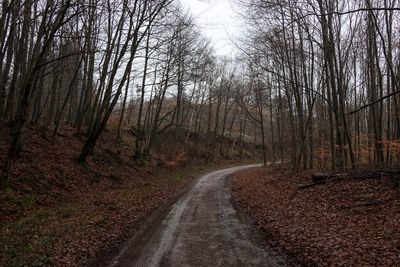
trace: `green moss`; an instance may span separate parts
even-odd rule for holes
[[[73,219],[79,215],[79,209],[71,207],[64,207],[64,208],[45,210],[41,209],[33,211],[27,216],[5,226],[2,230],[0,237],[0,248],[4,256],[3,263],[7,266],[53,266],[52,257],[54,256],[51,251],[55,244],[59,242],[63,237],[71,233],[80,229],[84,223]],[[64,243],[68,243],[66,240]]]
[[[128,149],[130,148],[129,144],[121,140],[119,140],[118,144],[121,148]]]
[[[9,187],[9,182],[11,179],[11,175],[3,170],[4,169],[0,169],[0,190],[6,191]]]
[[[27,194],[21,194],[17,195],[10,195],[2,204],[6,207],[12,208],[25,211],[31,209],[32,207],[35,203],[35,201],[31,195]]]
[[[150,156],[148,155],[142,155],[138,157],[137,157],[136,161],[139,165],[139,166],[147,168],[151,167],[150,166]]]

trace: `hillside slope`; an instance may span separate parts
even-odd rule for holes
[[[234,156],[230,159],[216,158],[214,162],[207,163],[203,156],[194,156],[190,149],[190,141],[184,146],[182,140],[175,140],[172,132],[165,132],[157,138],[151,158],[144,159],[139,163],[133,159],[132,136],[124,135],[122,139],[127,142],[117,142],[114,133],[109,131],[103,134],[92,155],[84,165],[76,162],[85,136],[75,136],[72,128],[65,128],[55,141],[51,139],[51,131],[37,127],[31,127],[26,134],[26,145],[19,160],[12,165],[10,181],[10,189],[0,193],[0,216],[1,220],[0,249],[0,265],[32,265],[37,264],[79,266],[88,264],[100,255],[116,249],[121,242],[135,232],[135,228],[156,209],[174,200],[185,186],[195,175],[218,166],[236,163],[239,159]],[[0,161],[4,160],[8,143],[11,138],[11,127],[4,125],[0,130]],[[260,154],[245,152],[247,162],[257,160]]]

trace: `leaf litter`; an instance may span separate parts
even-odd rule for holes
[[[268,240],[296,258],[302,265],[333,266],[400,266],[400,198],[398,181],[389,177],[370,179],[346,179],[335,181],[301,190],[297,187],[310,183],[310,172],[294,174],[282,165],[271,167],[246,170],[233,175],[230,179],[231,186],[235,196],[245,211],[249,214],[253,221],[265,234]]]

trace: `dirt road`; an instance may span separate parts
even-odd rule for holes
[[[165,217],[157,225],[149,225],[149,228],[141,238],[130,245],[126,246],[112,262],[111,266],[237,266],[285,266],[285,261],[264,243],[260,235],[246,219],[241,217],[234,208],[229,189],[226,185],[226,176],[243,169],[258,166],[256,165],[249,165],[216,171],[200,177],[182,198],[175,203]]]

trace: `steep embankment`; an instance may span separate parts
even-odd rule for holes
[[[232,188],[238,200],[254,221],[277,246],[285,249],[287,253],[296,256],[304,265],[331,266],[400,266],[400,198],[398,182],[390,177],[386,177],[371,179],[345,179],[337,180],[333,179],[327,183],[298,190],[303,185],[310,183],[309,174],[305,173],[296,176],[283,166],[246,170],[233,175],[231,179]]]
[[[139,164],[132,159],[133,150],[129,142],[116,142],[114,133],[106,132],[100,139],[92,157],[84,165],[76,163],[85,136],[74,136],[74,129],[64,129],[54,142],[51,137],[51,131],[35,127],[27,130],[26,137],[26,145],[19,160],[12,166],[10,189],[0,193],[0,265],[55,265],[78,266],[88,264],[99,255],[116,249],[154,210],[173,201],[195,175],[218,166],[230,164],[234,161],[220,160],[212,164],[206,164],[200,157],[191,157],[189,151],[181,146],[182,142],[173,139],[168,131],[156,141],[156,148],[153,152],[154,158]],[[6,126],[0,128],[0,162],[4,160],[5,155],[11,135],[11,128]]]

